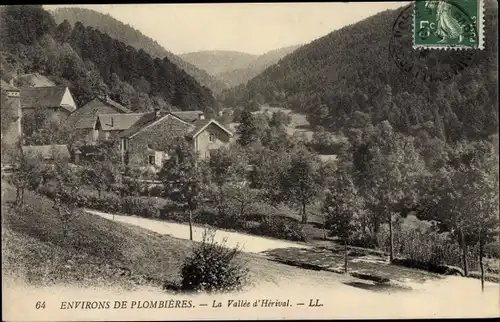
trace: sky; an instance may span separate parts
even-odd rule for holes
[[[344,26],[357,22],[384,10],[399,8],[408,2],[326,3],[258,3],[208,4],[139,4],[87,5],[72,5],[109,14],[113,17],[132,26],[153,39],[168,50],[176,54],[208,50],[229,50],[257,54],[261,54],[271,50],[288,46],[308,43]],[[46,5],[47,9],[70,6],[68,5]]]

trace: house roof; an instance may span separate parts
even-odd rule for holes
[[[67,88],[66,86],[48,86],[46,87],[29,87],[20,89],[21,104],[22,108],[40,108],[59,107],[61,103],[62,99]],[[71,106],[61,106],[70,112],[74,112],[75,108]]]
[[[132,113],[132,110],[131,110],[116,102],[106,96],[107,97],[96,97],[96,99],[98,99],[105,104],[109,106],[113,107],[119,111],[123,112],[124,113]]]
[[[199,115],[204,115],[204,112],[200,110],[194,110],[192,111],[180,111],[170,112],[170,113],[179,118],[185,121],[190,123],[196,121],[200,119]]]
[[[69,151],[66,145],[29,145],[25,146],[22,146],[22,150],[23,154],[39,155],[45,159],[50,159],[56,156],[66,158],[70,157]]]
[[[92,111],[88,110],[88,104],[96,100],[100,101],[104,105],[112,107],[118,112],[128,113],[132,113],[132,111],[116,102],[108,98],[100,97],[96,97],[88,102],[83,106],[79,108],[72,112],[68,118],[68,122],[72,122],[74,127],[78,129],[90,129],[94,127],[97,118],[99,113]],[[94,110],[98,111],[98,107]]]
[[[115,114],[98,114],[98,120],[100,123],[102,130],[109,131],[119,130],[120,131],[127,130],[140,121],[142,123],[146,119],[150,118],[152,113],[132,113],[124,114],[119,113]]]
[[[214,119],[203,119],[205,120],[200,120],[193,122],[194,128],[188,135],[188,136],[193,138],[200,134],[203,130],[211,124],[214,124],[220,128],[227,133],[232,137],[233,133]]]
[[[15,91],[19,92],[20,90],[17,88],[11,85],[3,80],[1,80],[1,82],[0,86],[1,90],[10,91]]]
[[[77,129],[86,129],[93,128],[95,124],[97,117],[96,115],[84,115],[79,117],[79,119],[76,115],[74,116],[73,114],[69,116],[68,121],[74,121],[74,127]]]
[[[150,116],[149,118],[145,118],[139,122],[137,122],[129,129],[125,131],[120,134],[120,137],[126,137],[130,138],[152,124],[162,121],[169,117],[173,118],[187,125],[192,126],[192,125],[183,120],[176,116],[171,113],[161,114],[157,117],[156,117],[154,112],[151,113],[147,113],[151,115]]]

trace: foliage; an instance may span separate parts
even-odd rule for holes
[[[466,276],[468,272],[467,247],[479,244],[481,251],[486,243],[492,242],[498,233],[498,154],[492,144],[484,140],[476,142],[459,142],[450,149],[448,155],[448,161],[436,174],[433,178],[432,188],[427,191],[428,195],[427,200],[424,206],[425,212],[421,212],[420,216],[424,218],[430,217],[440,223],[440,228],[453,234],[463,249],[462,260]]]
[[[165,197],[169,198],[185,208],[189,213],[190,239],[192,239],[192,213],[199,205],[203,197],[203,172],[198,165],[198,156],[190,144],[181,138],[175,146],[172,152],[169,154],[170,158],[164,163],[159,175],[160,180],[164,183],[165,191]]]
[[[15,150],[10,150],[13,163],[17,166],[14,172],[9,178],[10,183],[16,187],[16,198],[15,202],[17,206],[22,206],[24,203],[24,193],[26,189],[35,189],[41,184],[43,177],[41,172],[42,168],[40,164],[41,158],[37,155],[26,155],[19,149]]]
[[[290,115],[282,111],[278,111],[273,113],[271,118],[269,122],[269,126],[272,127],[278,128],[279,127],[285,127],[289,125],[291,121],[291,119]]]
[[[146,36],[131,26],[113,18],[109,15],[100,13],[91,9],[77,8],[59,8],[51,12],[57,24],[61,24],[67,21],[70,26],[75,24],[76,22],[80,22],[87,26],[97,29],[113,38],[133,47],[139,51],[141,49],[153,57],[161,59],[166,57],[180,68],[193,77],[201,84],[209,88],[216,93],[227,87],[224,83],[216,78],[210,75],[202,69],[200,69],[168,51],[160,45],[154,40]]]
[[[321,163],[318,157],[307,150],[302,148],[303,149],[298,149],[292,153],[289,166],[281,175],[280,180],[280,185],[284,196],[292,203],[299,205],[301,208],[302,222],[303,224],[307,223],[307,214],[306,207],[322,190],[323,181],[319,171]]]
[[[498,125],[498,49],[498,9],[493,0],[485,3],[485,50],[474,57],[473,63],[446,80],[424,81],[400,69],[388,53],[393,25],[403,8],[382,12],[359,22],[332,32],[298,49],[245,84],[224,92],[221,96],[226,106],[238,106],[262,96],[270,106],[287,105],[296,111],[305,113],[312,125],[320,125],[331,131],[352,128],[361,128],[370,123],[376,125],[382,121],[389,120],[396,130],[409,134],[411,127],[432,121],[437,129],[450,141],[460,140],[463,135],[469,138],[484,138],[497,131]],[[445,69],[451,60],[466,61],[463,51],[453,54],[437,51],[417,53],[411,49],[411,28],[400,37],[409,40],[408,52],[400,52],[416,64],[437,71]]]
[[[122,211],[127,214],[149,218],[158,218],[159,216],[161,207],[155,202],[153,198],[135,197],[126,197],[122,199]]]
[[[264,220],[255,226],[250,226],[248,229],[250,232],[258,235],[262,235],[276,238],[280,238],[293,241],[306,241],[307,238],[305,233],[301,224],[293,220],[282,218],[283,217],[266,216]]]
[[[194,246],[192,255],[186,258],[181,270],[182,282],[182,288],[189,291],[224,292],[239,290],[244,287],[247,281],[248,270],[238,257],[241,251],[237,248],[230,249],[225,246],[225,241],[218,243],[215,239],[215,231],[210,231],[204,230],[202,242]]]
[[[67,123],[62,120],[52,119],[51,116],[51,111],[47,109],[34,109],[34,111],[29,113],[23,113],[22,121],[22,128],[24,140],[26,145],[50,145],[54,144],[67,145],[70,151],[76,142],[77,135],[72,127]]]
[[[153,58],[143,50],[138,50],[133,47],[111,37],[107,34],[89,26],[85,27],[81,22],[76,22],[71,29],[65,21],[57,29],[53,18],[40,6],[11,6],[1,11],[1,20],[9,23],[3,23],[0,37],[5,45],[2,49],[14,60],[22,62],[26,73],[38,72],[51,75],[56,83],[68,85],[76,99],[78,105],[84,104],[98,94],[104,92],[118,102],[135,110],[146,110],[154,104],[172,105],[182,109],[204,109],[208,106],[218,110],[218,105],[209,89],[200,85],[197,81],[165,57]],[[19,28],[19,22],[24,24]]]
[[[350,174],[346,170],[348,169],[343,169],[336,174],[334,183],[330,186],[323,205],[323,210],[326,214],[327,219],[326,221],[332,235],[338,237],[347,244],[356,237],[364,234],[360,220],[361,214],[364,210],[363,200],[358,193]]]
[[[117,181],[117,177],[119,176],[119,170],[116,164],[118,163],[119,157],[115,147],[110,143],[103,143],[94,147],[95,156],[81,162],[83,167],[80,173],[80,176],[83,183],[93,187],[98,191],[100,197],[102,190],[110,190]]]
[[[462,262],[462,252],[460,246],[456,240],[452,238],[449,232],[440,232],[436,227],[431,224],[425,229],[415,227],[403,221],[398,223],[399,228],[395,230],[394,237],[394,249],[397,257],[401,257],[410,260],[415,263],[414,266],[422,265],[416,268],[426,269],[430,270],[444,264],[457,266],[461,266]],[[389,251],[390,243],[389,229],[387,224],[383,224],[377,235],[380,247],[385,251]],[[471,268],[478,269],[477,253],[477,249],[471,249],[471,253],[467,255]]]
[[[255,118],[248,109],[244,109],[239,117],[240,124],[238,126],[236,130],[238,137],[238,143],[243,146],[246,146],[258,140],[258,129]]]

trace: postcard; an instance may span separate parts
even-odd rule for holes
[[[500,317],[500,266],[498,96],[498,3],[492,0],[422,0],[411,2],[245,3],[42,5],[0,5],[1,130],[2,312],[4,321],[117,321],[168,320],[455,318]]]

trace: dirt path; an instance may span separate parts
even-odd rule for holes
[[[245,252],[257,253],[272,249],[293,247],[302,248],[309,248],[310,246],[302,243],[298,243],[276,239],[262,237],[241,233],[228,231],[218,229],[214,238],[219,242],[227,237],[226,246],[233,247],[239,246]],[[158,220],[144,218],[133,216],[115,215],[93,210],[85,210],[89,213],[103,217],[107,219],[139,226],[156,232],[162,234],[166,234],[178,238],[185,239],[189,239],[189,225]],[[203,232],[205,228],[198,226],[193,226],[193,240],[197,241],[201,241]]]

